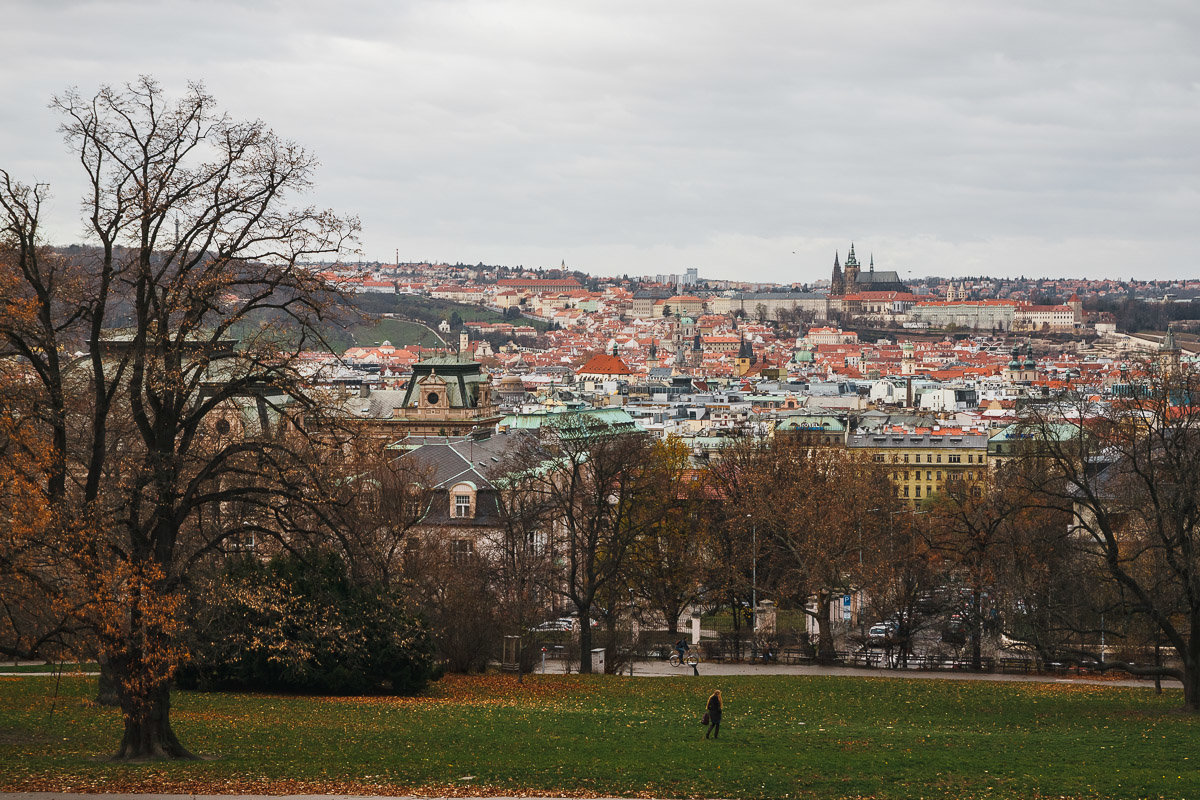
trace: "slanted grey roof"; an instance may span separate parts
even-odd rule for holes
[[[422,467],[432,470],[431,480],[435,489],[445,489],[461,481],[471,481],[478,488],[494,488],[491,479],[505,459],[524,439],[526,435],[520,432],[496,433],[486,438],[469,436],[459,437],[409,437],[404,443],[418,445],[408,452]]]

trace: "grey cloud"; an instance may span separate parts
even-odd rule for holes
[[[559,2],[456,0],[445,2],[16,3],[10,13],[11,46],[0,54],[0,164],[55,182],[55,235],[73,239],[76,185],[45,104],[53,92],[152,73],[170,87],[201,78],[233,114],[260,118],[314,150],[324,162],[314,201],[361,213],[368,256],[385,258],[406,241],[446,258],[527,263],[569,250],[581,266],[608,272],[680,271],[699,262],[716,274],[785,278],[798,273],[792,252],[808,253],[851,238],[885,241],[920,272],[1007,271],[1038,257],[1037,242],[1069,263],[1046,261],[1045,270],[1130,269],[1132,253],[1160,253],[1154,268],[1171,269],[1166,249],[1196,248],[1200,62],[1200,18],[1190,3],[895,1],[836,5],[814,2]],[[828,258],[802,268],[823,277]]]

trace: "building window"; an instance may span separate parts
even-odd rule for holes
[[[948,463],[961,463],[961,455],[953,454],[948,456]]]
[[[914,457],[915,464],[916,463],[920,463],[921,461],[921,455],[917,453]]]
[[[907,498],[908,496],[909,498],[909,488],[907,485],[903,487],[903,496]]]
[[[904,480],[907,481],[909,480],[909,471],[905,471],[904,474]]]
[[[453,540],[451,553],[453,563],[458,564],[462,564],[468,562],[474,554],[473,541],[465,539]]]
[[[403,568],[406,575],[412,577],[418,573],[420,544],[416,537],[410,537],[405,542],[403,558]]]
[[[974,458],[973,454],[968,454],[968,463],[973,463],[974,459]]]
[[[904,463],[909,463],[909,454],[904,454],[903,459]]]
[[[885,461],[885,456],[881,454],[874,455],[874,462],[881,463]]]
[[[927,471],[926,474],[926,480],[930,482],[933,478],[933,472],[931,471]]]
[[[942,458],[941,454],[937,454],[936,459],[936,463],[942,463]]]
[[[919,485],[915,487],[915,497],[920,499],[921,495],[921,488]]]
[[[469,495],[463,494],[456,494],[454,500],[454,516],[458,518],[465,518],[470,517],[470,513],[471,499]]]
[[[416,498],[408,498],[403,502],[404,516],[408,521],[417,521],[423,514],[423,507],[420,499]]]
[[[942,480],[942,473],[941,471],[937,471],[936,476],[937,474],[937,480],[940,481]]]

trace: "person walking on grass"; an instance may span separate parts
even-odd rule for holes
[[[723,706],[720,690],[715,690],[708,700],[706,707],[706,716],[708,720],[708,728],[706,729],[705,738],[708,739],[711,732],[713,739],[718,738]]]

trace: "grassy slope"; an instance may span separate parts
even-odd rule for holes
[[[218,758],[194,763],[124,766],[96,761],[94,755],[116,748],[120,717],[90,704],[92,681],[64,679],[53,717],[50,710],[54,680],[47,678],[0,678],[0,790],[167,791],[224,792],[239,791],[389,793],[467,786],[500,792],[650,793],[662,797],[873,797],[877,798],[1196,797],[1200,787],[1200,719],[1177,712],[1179,692],[1158,697],[1144,689],[1042,684],[805,677],[641,678],[535,676],[520,685],[508,677],[448,678],[424,698],[329,698],[179,693],[175,705],[176,730],[187,745]],[[725,728],[719,741],[704,741],[698,719],[709,691],[720,687],[726,698]]]
[[[415,295],[359,295],[354,300],[372,319],[378,320],[378,325],[364,324],[353,324],[346,328],[331,326],[327,334],[338,353],[355,344],[367,346],[386,340],[399,347],[415,344],[440,347],[440,342],[425,329],[400,319],[391,319],[379,317],[383,312],[420,320],[434,328],[441,319],[449,320],[456,312],[463,321],[506,322],[503,314],[481,307]],[[542,332],[548,327],[547,323],[526,319],[509,320],[515,325],[529,325]],[[457,346],[458,337],[457,333],[444,336],[450,344]]]
[[[437,347],[444,346],[444,342],[423,325],[403,320],[383,318],[378,320],[377,326],[356,326],[348,330],[355,345],[370,346],[387,341],[398,347],[405,347],[411,345],[419,345],[429,347]],[[446,339],[453,338],[447,334]]]

